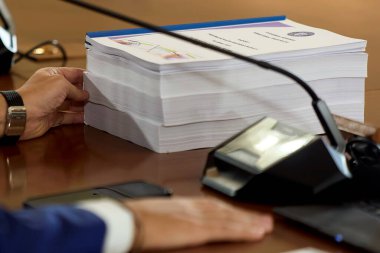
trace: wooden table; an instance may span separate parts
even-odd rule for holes
[[[88,126],[80,125],[63,126],[52,129],[45,136],[33,140],[20,142],[14,147],[0,147],[0,201],[2,205],[12,209],[18,208],[25,199],[35,196],[73,191],[86,188],[140,179],[159,184],[173,189],[174,195],[191,196],[211,196],[251,210],[271,212],[271,207],[239,203],[201,186],[200,179],[209,149],[203,149],[166,154],[158,154],[134,144]],[[188,249],[178,250],[178,252],[247,252],[276,253],[299,248],[311,246],[331,252],[349,253],[358,252],[352,249],[334,244],[331,240],[303,230],[277,217],[274,232],[259,243],[223,243]],[[0,82],[5,81],[9,77],[0,77]],[[17,80],[13,85],[18,86]],[[15,76],[15,80],[22,79]]]
[[[209,148],[168,154],[158,154],[88,126],[79,125],[55,127],[44,136],[33,140],[20,142],[16,147],[0,148],[0,202],[3,206],[13,209],[20,207],[22,202],[29,197],[63,192],[139,179],[157,183],[173,189],[175,195],[197,196],[206,195],[222,199],[248,209],[255,209],[270,212],[271,207],[237,203],[201,186],[200,179]],[[168,24],[286,14],[291,19],[307,24],[328,29],[350,36],[369,40],[368,50],[370,54],[369,77],[367,81],[366,96],[366,120],[380,126],[377,113],[380,83],[380,72],[376,71],[380,63],[380,33],[377,27],[380,19],[376,12],[380,7],[380,3],[376,0],[358,1],[360,0],[312,1],[237,0],[231,1],[211,0],[207,1],[195,0],[183,0],[180,4],[173,0],[158,0],[120,1],[113,0],[106,3],[113,8],[161,25]],[[129,25],[70,6],[59,1],[27,0],[7,1],[16,21],[20,49],[23,50],[45,39],[58,38],[66,47],[70,55],[69,66],[85,67],[85,53],[83,45],[85,31],[125,28]],[[351,248],[334,244],[331,240],[303,230],[276,217],[275,231],[259,243],[216,244],[190,249],[179,250],[179,252],[241,252],[277,253],[289,250],[310,246],[332,252],[358,252]],[[32,63],[25,60],[14,66],[10,75],[0,77],[0,89],[11,89],[19,87],[36,70],[41,67],[60,63],[54,62]],[[104,4],[101,0],[92,2]]]

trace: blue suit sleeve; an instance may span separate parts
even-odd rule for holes
[[[22,210],[15,212],[10,212],[0,209],[0,252],[15,253],[23,252],[36,253],[101,253],[106,228],[105,224],[101,219],[92,213],[78,208],[67,206],[52,206],[47,208]]]

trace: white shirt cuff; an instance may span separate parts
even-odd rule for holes
[[[122,204],[110,199],[98,199],[100,200],[95,200],[79,202],[76,206],[81,209],[84,209],[93,213],[99,217],[105,222],[106,226],[106,230],[102,253],[123,253],[127,252],[132,248],[135,236],[134,221],[133,213],[127,209],[127,207],[122,206]]]

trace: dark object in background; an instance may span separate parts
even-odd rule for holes
[[[367,252],[380,253],[380,243],[379,239],[380,229],[380,204],[379,200],[368,200],[351,203],[328,205],[314,205],[292,206],[274,208],[275,213],[292,221],[302,226],[323,234],[333,239],[336,243],[352,245]]]
[[[13,23],[12,18],[3,0],[0,0],[0,18],[2,25],[0,28],[0,75],[8,74],[10,69],[13,62],[13,57],[17,50],[17,43],[15,33],[15,28]]]
[[[99,187],[72,192],[54,195],[38,197],[26,200],[23,205],[27,208],[35,208],[55,204],[72,204],[79,201],[87,200],[91,199],[108,198],[119,200],[123,200],[129,198],[133,199],[137,198],[152,197],[168,197],[172,195],[172,191],[161,186],[155,184],[149,183],[142,181],[131,181],[131,182]]]

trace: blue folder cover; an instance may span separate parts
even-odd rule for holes
[[[242,19],[217,21],[197,23],[181,24],[164,26],[162,27],[170,31],[186,30],[193,29],[200,29],[216,27],[231,26],[241,25],[248,24],[256,23],[269,22],[282,21],[286,19],[286,16],[273,16],[269,17],[265,17]],[[88,32],[87,36],[91,38],[114,36],[140,34],[149,33],[153,32],[151,30],[144,28],[133,28],[129,29],[115,30],[104,31]]]

